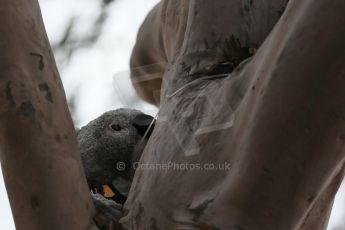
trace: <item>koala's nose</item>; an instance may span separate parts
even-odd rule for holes
[[[147,133],[147,138],[150,137],[151,134],[154,128],[155,123],[155,119],[152,116],[144,114],[140,114],[136,116],[133,121],[132,124],[137,130],[140,135],[143,136]]]

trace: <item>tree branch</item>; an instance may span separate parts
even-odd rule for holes
[[[64,92],[46,34],[37,0],[0,0],[0,31],[1,35],[0,46],[0,104],[0,153],[5,182],[17,230],[56,229],[91,229],[93,208],[88,191],[82,167],[74,129],[67,106]]]

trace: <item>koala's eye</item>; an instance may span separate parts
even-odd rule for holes
[[[120,125],[115,124],[112,124],[108,126],[115,131],[120,131],[122,129]]]

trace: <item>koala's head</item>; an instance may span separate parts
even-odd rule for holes
[[[95,187],[107,184],[113,184],[120,192],[124,193],[128,192],[134,173],[133,165],[140,157],[146,143],[145,138],[148,138],[151,130],[148,129],[154,118],[137,110],[129,109],[116,109],[118,110],[109,111],[89,123],[78,131],[77,135],[80,146],[81,157],[89,187]],[[144,137],[146,131],[148,135]]]

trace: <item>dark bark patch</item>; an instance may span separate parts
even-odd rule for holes
[[[244,1],[243,5],[244,3],[244,9],[246,13],[249,13],[251,10],[251,8],[253,4],[253,0],[246,0],[248,1]]]
[[[285,7],[284,5],[279,11],[278,9],[278,13],[279,17],[281,17],[283,13],[284,13],[286,9],[286,5],[288,4],[289,0],[287,0],[286,3]]]
[[[60,135],[58,134],[55,135],[55,139],[59,144],[62,140],[62,139]]]
[[[40,54],[32,52],[30,52],[30,56],[31,55],[35,57],[38,57],[39,59],[39,67],[38,67],[41,72],[44,68],[44,57]]]
[[[34,195],[33,194],[30,198],[30,203],[33,208],[36,208],[40,206],[40,202],[38,196]]]
[[[307,199],[308,204],[312,203],[315,199],[315,197],[316,196],[312,195]]]
[[[204,214],[205,210],[208,208],[209,204],[213,202],[215,200],[213,199],[208,199],[210,200],[205,200],[204,202],[193,208],[191,208],[192,213],[195,215],[195,221],[197,221],[200,217],[200,216]]]
[[[285,7],[281,8],[283,9],[278,10],[278,14],[280,18],[281,17],[285,10]]]
[[[25,101],[27,102],[23,102],[20,106],[17,111],[17,115],[22,115],[26,117],[33,117],[35,115],[35,111],[36,111],[34,107],[30,101]]]
[[[188,66],[184,61],[183,63],[182,61],[181,66],[183,70],[184,71],[188,74],[189,74],[191,70],[191,66]]]
[[[150,229],[153,230],[158,230],[157,224],[155,219],[153,218],[151,218],[151,225]]]
[[[46,93],[45,98],[45,99],[51,103],[53,103],[53,98],[49,87],[47,83],[41,83],[43,84],[39,84],[39,86],[38,86],[40,91],[43,92],[45,92]]]
[[[11,88],[12,82],[10,81],[8,81],[6,85],[6,95],[7,99],[13,107],[16,105],[14,96],[12,94],[12,86]]]

